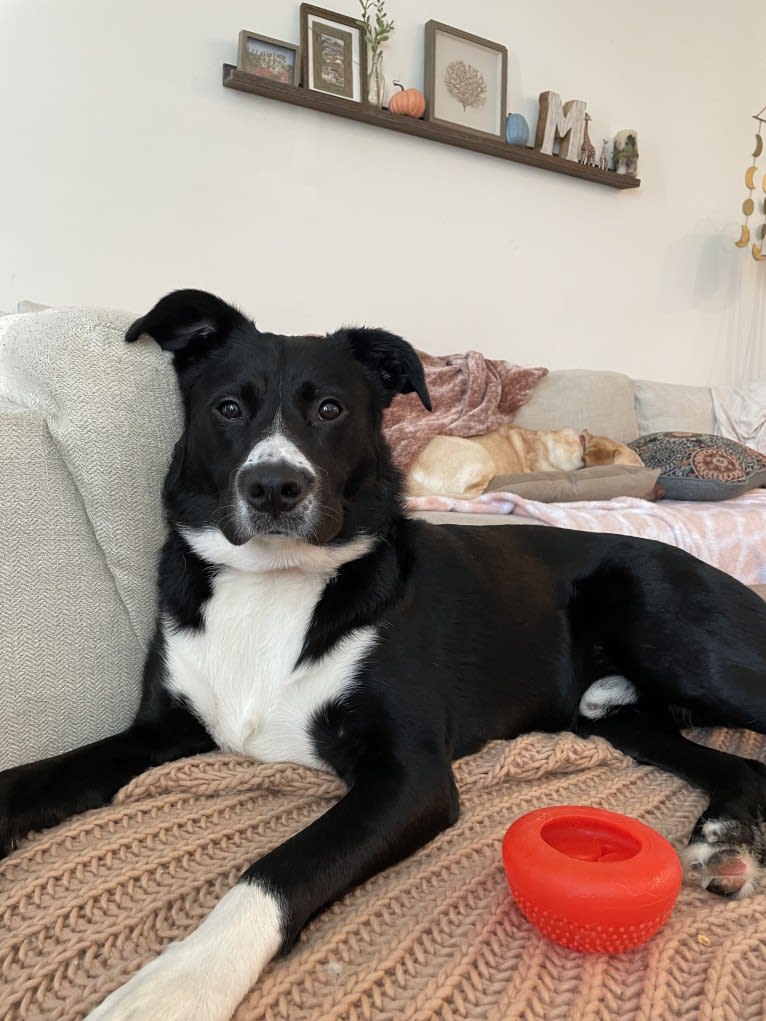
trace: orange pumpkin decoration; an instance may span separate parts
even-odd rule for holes
[[[388,109],[393,113],[416,118],[422,117],[426,108],[425,98],[421,92],[414,88],[405,89],[400,82],[395,81],[392,83],[401,90],[393,95],[390,100]]]

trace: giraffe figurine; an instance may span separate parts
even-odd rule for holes
[[[585,113],[585,119],[583,139],[580,151],[579,163],[588,166],[596,166],[595,148],[589,139],[588,124],[592,119],[588,113]]]
[[[602,146],[599,161],[599,168],[605,171],[609,169],[609,159],[607,147],[610,140],[605,137],[602,141]]]

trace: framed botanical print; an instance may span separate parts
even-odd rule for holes
[[[504,46],[435,21],[429,21],[425,27],[425,70],[426,120],[485,135],[500,136],[505,130],[508,52]]]
[[[301,27],[302,79],[305,88],[359,102],[364,101],[366,76],[366,46],[362,23],[356,19],[305,3],[300,8]]]

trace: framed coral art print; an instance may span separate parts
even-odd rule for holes
[[[484,135],[501,136],[505,127],[508,55],[504,46],[435,21],[428,21],[425,27],[425,91],[427,106],[425,118],[429,121]]]
[[[359,102],[364,102],[366,75],[366,46],[362,21],[309,4],[303,3],[300,8],[301,38],[303,69],[302,80],[305,88]]]

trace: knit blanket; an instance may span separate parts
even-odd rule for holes
[[[489,492],[473,499],[463,499],[436,495],[408,498],[407,507],[410,511],[450,511],[475,514],[514,515],[550,525],[577,530],[622,534],[658,540],[679,547],[749,585],[766,584],[766,489],[760,488],[720,502],[664,500],[651,502],[631,497],[622,497],[604,501],[579,501],[563,503],[545,503],[529,500],[512,493]]]
[[[501,864],[501,841],[506,828],[520,813],[555,804],[590,804],[639,817],[681,847],[705,803],[702,794],[675,777],[634,763],[602,740],[533,733],[511,742],[497,741],[454,765],[463,808],[460,821],[408,860],[376,876],[313,921],[290,954],[273,962],[236,1012],[235,1021],[657,1021],[762,1021],[766,990],[766,895],[731,903],[695,888],[684,888],[666,927],[649,944],[618,956],[582,955],[551,944],[522,917],[509,892]],[[133,781],[110,805],[33,836],[0,866],[0,1017],[5,1021],[77,1021],[168,943],[188,935],[248,864],[313,820],[343,795],[340,783],[330,775],[287,764],[265,765],[240,756],[213,754],[158,767]],[[712,731],[704,738],[717,747],[756,757],[766,753],[765,741],[749,732]]]
[[[406,470],[431,439],[438,435],[471,436],[490,432],[504,422],[511,421],[531,395],[537,382],[547,374],[548,369],[520,367],[501,360],[489,360],[476,350],[448,356],[437,356],[419,351],[432,404],[430,414],[422,405],[416,394],[398,395],[384,415],[384,430],[396,463],[402,470]]]

